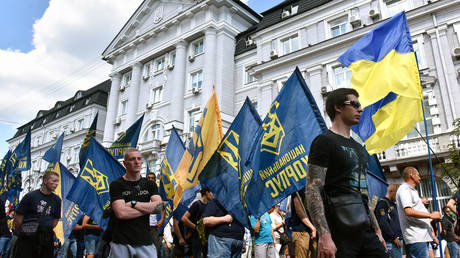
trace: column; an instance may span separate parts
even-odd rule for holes
[[[173,123],[178,122],[183,124],[184,122],[183,113],[184,115],[184,96],[185,86],[187,82],[186,71],[186,67],[187,53],[186,55],[187,41],[182,40],[177,43],[176,48],[176,57],[174,70],[173,83],[171,83],[168,90],[170,93],[171,98],[170,99],[171,104],[170,107],[170,119]]]
[[[111,88],[109,93],[107,106],[106,119],[104,129],[103,145],[108,146],[113,142],[114,134],[114,123],[118,112],[119,96],[119,91],[121,80],[121,73],[116,72],[111,75]]]
[[[137,117],[136,112],[137,114],[138,106],[139,92],[140,82],[142,74],[142,64],[138,62],[133,65],[132,72],[132,77],[129,88],[127,89],[129,90],[128,94],[128,103],[126,119],[126,126],[127,128],[136,121]]]
[[[261,115],[261,119],[263,120],[268,112],[269,108],[273,101],[273,92],[272,87],[276,87],[276,81],[269,81],[259,86],[257,93],[257,106],[258,106],[257,110],[260,115]]]
[[[206,104],[212,92],[212,87],[216,82],[215,78],[216,52],[216,28],[211,27],[206,30],[205,34],[204,43],[204,51],[205,51],[204,55],[203,76],[203,83],[201,101],[201,105],[203,108]]]
[[[321,90],[321,88],[326,85],[322,82],[322,75],[323,67],[320,65],[309,68],[310,69],[306,69],[305,78],[308,78],[308,83],[307,85],[316,101],[317,105],[323,116],[325,118],[328,116],[325,112],[323,96]]]

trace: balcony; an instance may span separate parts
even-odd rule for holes
[[[156,151],[156,152],[160,150],[161,148],[161,141],[156,139],[155,139],[153,140],[152,140],[145,142],[139,144],[139,150],[143,153],[149,151]]]

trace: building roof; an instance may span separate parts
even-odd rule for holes
[[[64,101],[57,101],[53,108],[46,110],[40,110],[37,114],[35,118],[27,123],[19,127],[15,135],[11,139],[15,138],[24,134],[29,130],[29,128],[33,130],[41,126],[49,123],[54,121],[59,118],[66,116],[71,113],[75,112],[85,107],[93,104],[97,104],[106,107],[107,103],[108,93],[110,89],[111,84],[111,80],[109,79],[85,91],[80,90],[76,92],[74,96]]]
[[[251,27],[245,31],[241,33],[236,36],[236,40],[235,55],[238,55],[250,50],[256,48],[256,44],[246,44],[247,39],[253,34],[283,21],[300,14],[308,11],[332,1],[333,0],[285,0],[279,4],[261,13],[263,17],[259,23]],[[282,13],[285,9],[298,4],[298,9],[296,14],[292,15],[282,19]]]

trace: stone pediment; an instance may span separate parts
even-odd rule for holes
[[[108,46],[102,54],[104,57],[115,51],[121,47],[138,38],[148,38],[156,28],[161,27],[164,22],[169,20],[188,9],[197,3],[197,1],[191,0],[144,0],[135,12]]]

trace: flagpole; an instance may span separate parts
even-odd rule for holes
[[[423,96],[421,99],[421,103],[423,115],[425,129],[427,149],[428,151],[428,157],[429,161],[430,173],[432,189],[432,193],[434,204],[434,211],[439,211],[438,206],[436,192],[434,177],[433,168],[432,164],[429,140],[427,123],[426,118],[425,109],[423,100]],[[440,228],[440,223],[438,220],[437,225],[437,229],[439,245],[438,244],[440,255],[440,257],[443,258],[442,247],[442,242]]]

